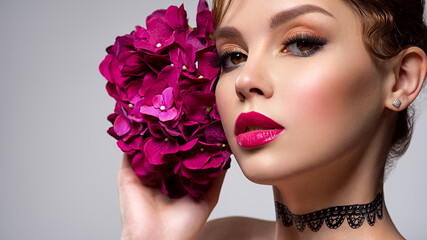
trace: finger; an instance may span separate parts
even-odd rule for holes
[[[148,182],[143,182],[137,175],[134,171],[132,167],[132,161],[130,156],[126,154],[123,154],[122,162],[119,170],[118,177],[118,183],[119,195],[121,195],[123,191],[126,194],[141,194],[148,198],[149,194],[151,199],[154,195],[158,195],[157,192],[161,192],[160,188],[152,183]]]
[[[132,168],[131,162],[132,162],[131,158],[125,153],[124,153],[122,158],[122,162],[120,167],[118,177],[119,175],[119,181],[122,180],[126,179],[134,181],[136,181],[136,178],[138,178]]]
[[[126,154],[123,154],[122,162],[119,170],[118,177],[118,185],[119,189],[126,187],[137,186],[141,185],[141,182],[137,175],[134,172],[131,165],[131,161],[130,157]]]
[[[226,171],[225,171],[222,173],[217,177],[213,180],[211,187],[209,190],[206,194],[206,196],[211,208],[213,209],[216,205],[219,199],[220,193],[223,184],[224,178],[225,180]]]
[[[127,169],[131,169],[131,165],[130,161],[131,161],[129,157],[126,153],[124,153],[122,158],[122,162],[121,165],[120,170]]]

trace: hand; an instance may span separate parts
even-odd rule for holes
[[[199,198],[195,199],[188,195],[180,199],[171,199],[163,194],[160,189],[145,186],[132,170],[130,163],[129,157],[125,154],[123,158],[118,177],[118,187],[122,224],[122,240],[128,240],[151,239],[160,240],[167,239],[182,240],[195,239],[203,227],[208,217],[217,203],[225,172],[216,179],[215,179],[210,190]]]

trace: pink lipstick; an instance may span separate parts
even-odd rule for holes
[[[283,131],[285,128],[270,118],[262,114],[255,112],[249,112],[240,114],[235,123],[235,134],[237,143],[242,147],[252,148],[261,146],[271,142],[275,140]]]

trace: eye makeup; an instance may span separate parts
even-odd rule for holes
[[[327,40],[321,36],[309,33],[299,33],[290,37],[282,42],[283,47],[281,51],[283,53],[301,57],[307,57],[317,52],[327,44]]]
[[[210,64],[211,62],[211,66],[216,67],[221,67],[221,71],[224,72],[228,72],[233,70],[242,64],[246,61],[248,56],[240,51],[232,49],[227,49],[220,52],[219,52],[217,57],[211,59]]]
[[[326,38],[314,33],[310,32],[302,32],[296,33],[287,38],[281,42],[280,52],[284,55],[294,56],[299,57],[308,57],[316,53],[324,47],[328,42]],[[246,62],[248,55],[242,51],[241,51],[239,47],[233,48],[227,48],[223,50],[219,51],[218,56],[211,60],[211,65],[214,67],[221,67],[221,72],[224,73],[230,72]]]

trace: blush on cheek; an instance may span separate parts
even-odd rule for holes
[[[290,94],[293,101],[293,105],[289,111],[289,131],[295,132],[296,149],[303,143],[304,149],[308,148],[317,153],[320,159],[330,159],[343,152],[350,144],[354,139],[350,133],[357,132],[352,130],[357,123],[357,118],[352,117],[357,111],[351,105],[351,84],[346,83],[345,79],[341,79],[337,76],[320,74],[314,78],[313,74],[310,79],[304,82],[302,79],[295,85]]]
[[[361,132],[360,125],[373,117],[376,113],[377,109],[380,104],[378,90],[377,81],[372,79],[372,74],[367,74],[359,69],[357,72],[346,69],[348,71],[340,71],[320,71],[310,74],[310,78],[302,79],[294,86],[292,93],[294,98],[298,100],[293,108],[296,118],[293,120],[309,126],[312,133],[316,132],[320,135],[329,135],[329,139],[338,138],[343,140],[340,136],[352,129],[356,132]]]
[[[339,81],[332,78],[319,75],[320,76],[310,78],[310,80],[304,81],[300,81],[293,93],[294,97],[297,101],[294,109],[300,116],[321,122],[335,121],[342,114],[346,114],[341,110],[345,110],[342,105],[345,100],[342,93],[347,92]]]

